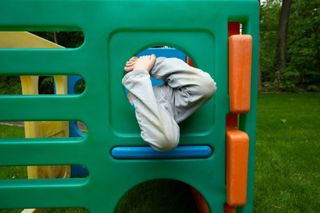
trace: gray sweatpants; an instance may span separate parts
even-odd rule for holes
[[[142,139],[150,144],[154,149],[162,151],[169,151],[173,149],[178,145],[179,141],[180,132],[178,124],[187,118],[197,109],[214,95],[216,91],[216,84],[209,74],[199,69],[190,66],[182,60],[175,58],[168,58],[158,57],[156,62],[150,73],[144,70],[137,70],[129,72],[123,77],[122,82],[125,87],[128,91],[128,97],[134,106],[137,120],[141,130],[141,135]],[[150,78],[150,74],[153,78],[164,80],[165,84],[153,87]]]

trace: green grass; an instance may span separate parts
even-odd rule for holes
[[[320,128],[320,94],[261,94],[258,99],[256,163],[255,176],[255,197],[254,204],[255,212],[320,212],[320,134],[318,128]],[[195,212],[195,207],[190,193],[189,188],[180,183],[167,181],[146,182],[147,183],[125,195],[118,208],[118,212],[169,212],[169,209],[178,209],[174,212]],[[17,171],[10,167],[1,167],[0,178],[25,177],[25,170],[19,166]],[[0,126],[0,137],[4,137],[17,135],[19,137],[23,136],[23,129],[20,127],[10,127]],[[63,210],[57,209],[42,212],[70,212],[74,213],[82,211],[77,209]],[[6,213],[4,209],[0,213]]]
[[[24,138],[24,128],[16,126],[11,126],[1,125],[0,123],[0,138]]]
[[[27,178],[27,174],[26,167],[24,166],[17,166],[15,167],[0,167],[1,172],[0,173],[0,179],[8,179],[23,178]],[[0,138],[23,138],[24,136],[24,128],[16,126],[12,126],[0,125]]]
[[[256,212],[320,212],[320,135],[319,131],[320,123],[320,94],[265,94],[259,96],[258,102],[257,121],[256,169],[255,170],[255,201],[254,203]]]

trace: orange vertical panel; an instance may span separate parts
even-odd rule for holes
[[[252,50],[252,37],[249,35],[233,35],[229,37],[229,87],[230,105],[230,109],[231,113],[247,113],[250,109],[250,100],[251,78],[251,72]]]
[[[246,201],[247,189],[247,183],[248,161],[249,138],[246,133],[239,130],[227,130],[227,135],[226,142],[227,140],[226,148],[227,152],[226,165],[226,174],[227,196],[227,204],[230,206],[240,206],[245,205]]]

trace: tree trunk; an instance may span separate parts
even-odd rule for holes
[[[286,49],[287,38],[288,24],[290,12],[291,4],[292,0],[283,0],[282,3],[281,11],[280,15],[278,31],[278,40],[276,54],[274,63],[275,75],[275,83],[278,88],[280,87],[281,78],[281,74],[282,70],[286,68],[287,64],[287,47]]]

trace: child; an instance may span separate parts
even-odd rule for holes
[[[122,83],[129,92],[128,97],[135,107],[136,117],[141,130],[141,136],[143,140],[147,142],[155,149],[161,151],[169,151],[173,149],[178,145],[180,132],[178,124],[187,118],[203,104],[207,102],[216,92],[216,84],[209,74],[199,69],[190,66],[180,59],[174,58],[165,58],[161,57],[157,58],[154,54],[140,57],[132,57],[126,64],[124,68],[126,75],[122,78]],[[155,78],[164,80],[164,84],[160,86],[152,87],[150,76]]]

